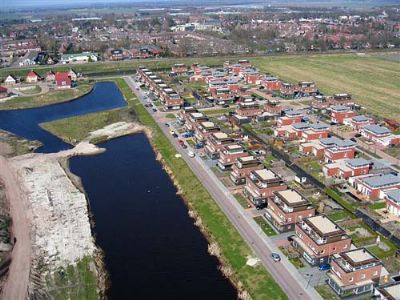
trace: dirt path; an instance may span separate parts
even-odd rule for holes
[[[0,298],[3,300],[23,300],[27,298],[27,294],[29,279],[29,275],[31,263],[30,221],[29,215],[29,211],[26,206],[26,200],[23,192],[22,192],[18,183],[16,174],[8,162],[4,157],[0,156],[0,180],[2,180],[4,184],[6,192],[6,196],[10,205],[10,215],[12,218],[13,223],[12,228],[12,235],[16,237],[17,241],[12,252],[12,261],[7,280],[5,284]]]

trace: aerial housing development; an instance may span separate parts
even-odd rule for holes
[[[47,299],[268,299],[319,300],[400,299],[400,9],[395,0],[347,1],[272,1],[268,3],[225,0],[219,2],[185,3],[179,0],[154,3],[129,0],[41,1],[12,1],[0,6],[0,95],[0,300]]]

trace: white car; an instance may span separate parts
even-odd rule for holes
[[[188,156],[192,158],[195,157],[195,153],[194,152],[190,150],[188,153]]]

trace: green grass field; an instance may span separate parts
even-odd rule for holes
[[[393,118],[400,120],[400,62],[392,61],[367,54],[366,55],[346,54],[340,54],[336,55],[319,55],[301,56],[263,57],[251,59],[251,62],[257,66],[262,72],[269,72],[289,82],[306,81],[315,81],[320,90],[326,94],[340,93],[344,92],[352,94],[357,103],[366,107],[370,112],[382,117]]]
[[[16,97],[1,103],[0,104],[0,110],[17,109],[23,109],[36,107],[48,105],[56,103],[66,102],[77,98],[90,92],[92,88],[92,84],[80,84],[77,88],[64,90],[53,90],[41,95],[35,96],[28,96]]]

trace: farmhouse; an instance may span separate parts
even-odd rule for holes
[[[35,71],[31,70],[32,71],[29,71],[26,77],[25,81],[28,83],[34,83],[38,82],[40,77],[39,76]]]
[[[15,78],[13,75],[8,75],[4,81],[4,84],[7,85],[15,85],[17,82],[16,76]]]
[[[55,74],[55,78],[56,84],[57,89],[67,89],[72,87],[72,83],[70,78],[68,72],[58,72]]]

